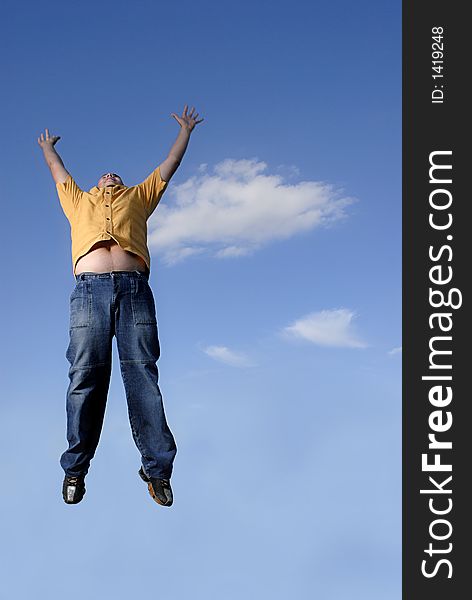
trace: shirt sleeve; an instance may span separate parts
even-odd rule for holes
[[[56,184],[56,187],[61,206],[67,218],[69,218],[77,207],[81,199],[83,192],[78,186],[70,174],[69,174],[65,182]]]
[[[138,193],[142,199],[148,215],[149,217],[151,215],[157,206],[169,182],[162,180],[160,172],[160,167],[157,167],[143,182],[137,185]]]

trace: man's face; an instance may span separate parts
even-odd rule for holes
[[[97,184],[97,188],[102,188],[115,185],[124,185],[122,180],[118,174],[112,173],[107,173],[102,175]]]

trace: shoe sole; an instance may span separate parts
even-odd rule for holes
[[[162,506],[171,506],[167,503],[164,503],[158,499],[158,498],[155,494],[151,483],[148,483],[148,490],[150,495],[155,502]]]
[[[74,499],[74,492],[70,491],[69,492],[69,488],[72,488],[76,486],[67,486],[65,493],[63,490],[63,499],[65,503],[71,505],[80,503],[83,499],[85,495],[86,491],[84,487],[83,492],[79,492],[79,494],[78,498]]]
[[[72,501],[64,500],[64,502],[68,505],[75,505],[79,503],[84,499],[82,497],[81,499],[76,501]]]
[[[148,484],[148,490],[150,495],[155,502],[162,506],[171,506],[173,502],[171,504],[165,503],[164,503],[158,499],[158,498],[155,494],[151,483],[149,479],[142,470],[141,468],[138,472],[138,473],[142,480]]]

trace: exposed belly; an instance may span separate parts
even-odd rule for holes
[[[76,265],[75,274],[77,275],[83,272],[92,272],[101,273],[115,271],[125,271],[132,270],[147,271],[147,266],[144,260],[138,255],[128,251],[123,250],[114,240],[106,240],[95,243],[88,252],[77,261]]]

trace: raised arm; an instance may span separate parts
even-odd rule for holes
[[[203,118],[199,119],[194,107],[191,108],[190,113],[186,114],[189,106],[185,105],[182,115],[180,117],[173,113],[171,114],[177,121],[181,127],[178,136],[170,150],[168,156],[159,166],[162,179],[168,182],[178,168],[187,148],[191,133],[196,125],[204,120]]]
[[[68,171],[65,168],[61,158],[54,147],[57,142],[60,138],[60,136],[54,136],[49,134],[49,130],[45,128],[45,134],[42,133],[38,139],[38,143],[43,151],[44,157],[53,177],[55,183],[64,183],[69,175]]]

